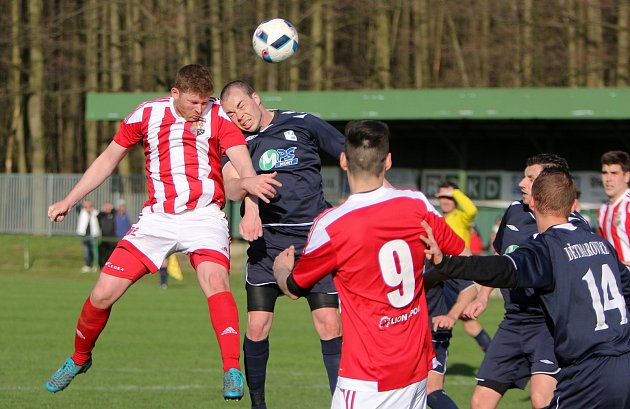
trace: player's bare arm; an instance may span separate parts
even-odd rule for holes
[[[223,168],[224,185],[226,189],[226,194],[231,200],[240,201],[248,194],[255,196],[269,204],[269,198],[273,198],[276,193],[276,187],[283,185],[275,179],[277,172],[266,174],[256,175],[252,165],[250,156],[246,146],[240,145],[229,148],[226,152],[230,160]]]
[[[102,184],[111,174],[126,154],[128,149],[112,141],[106,149],[99,155],[85,172],[79,181],[65,198],[49,206],[48,211],[48,217],[50,221],[60,222],[64,220],[65,216],[71,208],[88,194]]]
[[[458,295],[456,301],[446,315],[433,317],[434,332],[441,328],[451,329],[457,322],[464,309],[477,295],[477,288],[472,284],[471,286],[461,291]]]
[[[490,294],[494,289],[493,287],[481,286],[475,299],[464,309],[463,313],[467,318],[477,319],[480,314],[484,312],[487,307],[488,302]]]
[[[295,257],[295,248],[291,245],[290,247],[281,252],[274,260],[273,269],[274,276],[280,289],[282,290],[285,295],[292,299],[300,298],[293,294],[288,288],[287,281],[293,269]]]
[[[263,231],[262,226],[262,222],[259,216],[258,201],[258,197],[252,195],[248,195],[241,185],[242,180],[231,162],[227,162],[222,168],[223,181],[227,197],[235,201],[244,200],[245,212],[239,224],[239,232],[244,240],[252,241],[262,237]]]

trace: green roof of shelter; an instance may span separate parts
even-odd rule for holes
[[[414,89],[275,92],[260,93],[266,108],[293,109],[311,113],[329,121],[343,121],[357,119],[400,120],[511,119],[630,119],[630,88],[477,88],[461,89]],[[142,101],[164,96],[169,93],[88,93],[86,115],[87,120],[120,120]]]

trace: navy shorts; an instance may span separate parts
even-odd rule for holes
[[[302,253],[304,247],[308,236],[309,228],[264,227],[262,237],[250,243],[247,253],[248,259],[246,270],[246,282],[254,286],[270,284],[276,284],[272,268],[275,257],[281,252],[292,245],[295,247],[296,263]],[[311,292],[318,293],[323,293],[336,294],[337,292],[332,279],[332,275],[328,275],[313,286]]]
[[[558,384],[551,403],[548,409],[571,408],[582,408],[586,406],[590,409],[630,408],[630,389],[628,379],[628,368],[630,368],[630,353],[619,356],[592,357],[578,364],[564,367],[558,378]]]
[[[560,370],[555,356],[553,339],[545,323],[533,323],[504,319],[494,336],[487,350],[477,375],[478,384],[483,385],[484,380],[506,385],[506,389],[513,388],[524,389],[533,374],[544,374],[556,376]]]
[[[436,357],[435,358],[434,369],[433,367],[432,371],[444,375],[446,371],[447,367],[448,353],[448,349],[450,344],[450,340],[452,336],[452,330],[445,330],[443,329],[436,332],[432,332],[432,342]]]

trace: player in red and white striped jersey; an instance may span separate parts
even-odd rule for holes
[[[351,195],[339,206],[323,212],[314,222],[302,255],[294,267],[294,247],[284,250],[275,260],[274,270],[279,286],[291,299],[302,295],[324,276],[331,272],[340,298],[343,340],[339,377],[331,408],[424,408],[426,404],[426,380],[434,358],[423,280],[424,253],[425,247],[419,238],[424,231],[420,222],[427,221],[449,254],[463,254],[465,243],[453,231],[421,192],[383,187],[384,174],[391,166],[388,125],[377,121],[355,121],[346,126],[346,144],[340,159],[341,167],[347,172]]]
[[[602,169],[601,173],[602,183],[609,202],[602,205],[598,212],[598,233],[612,243],[621,261],[628,266],[630,266],[630,192],[627,185],[630,181],[630,155],[623,151],[610,151],[603,154],[601,158]]]
[[[74,353],[48,381],[45,388],[55,393],[66,388],[76,375],[87,371],[92,366],[92,352],[98,337],[105,328],[112,306],[132,284],[145,275],[157,271],[165,258],[176,251],[188,254],[208,303],[211,321],[220,347],[224,372],[224,399],[240,399],[243,394],[243,378],[240,372],[240,339],[237,308],[229,287],[229,232],[226,217],[222,210],[225,200],[221,171],[220,155],[226,154],[245,178],[239,180],[242,189],[266,201],[273,193],[273,178],[267,175],[256,176],[242,132],[224,115],[217,100],[211,97],[214,89],[211,74],[202,66],[194,64],[182,67],[178,72],[170,96],[145,102],[139,106],[123,120],[117,133],[110,144],[91,165],[77,184],[65,198],[49,207],[48,216],[51,221],[62,221],[69,210],[86,195],[97,187],[110,175],[132,146],[140,142],[144,145],[149,196],[140,219],[121,240],[104,267],[92,292],[83,306],[76,329]],[[243,237],[255,238],[262,234],[262,226],[250,206]]]

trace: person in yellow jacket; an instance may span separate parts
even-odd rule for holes
[[[472,200],[461,191],[455,183],[447,181],[439,185],[436,195],[439,201],[439,205],[442,211],[446,222],[455,232],[459,236],[465,241],[467,247],[470,248],[471,233],[471,229],[478,210]],[[461,317],[466,333],[473,337],[479,345],[481,349],[485,352],[491,340],[489,335],[477,320]],[[451,305],[455,302],[456,294],[449,294],[447,291],[444,295],[451,299],[449,304]]]

